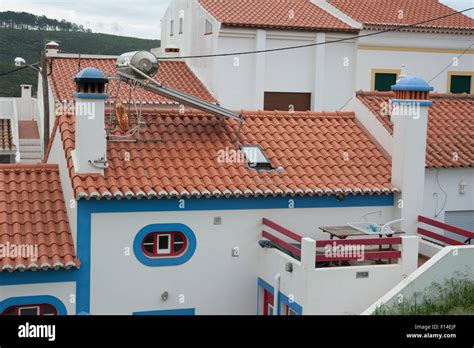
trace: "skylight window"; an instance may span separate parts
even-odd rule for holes
[[[273,169],[270,161],[265,155],[262,149],[258,146],[241,146],[241,150],[244,154],[248,165],[252,168],[259,170],[261,169],[268,170]]]

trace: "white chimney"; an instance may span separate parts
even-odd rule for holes
[[[57,54],[58,54],[60,49],[60,45],[56,42],[55,41],[51,41],[47,43],[45,47],[46,48],[46,52],[48,55]]]
[[[106,152],[107,148],[105,126],[105,102],[108,96],[105,92],[105,85],[109,81],[98,69],[92,68],[85,68],[76,75],[75,80],[77,88],[77,92],[73,94],[75,98],[75,148],[72,152],[74,167],[76,173],[93,173],[104,174],[104,170],[107,164],[106,157]]]
[[[428,119],[428,110],[432,103],[429,99],[429,92],[433,90],[422,78],[408,76],[399,80],[392,88],[395,93],[395,99],[390,101],[391,105],[391,119],[394,125],[393,136],[392,165],[392,184],[401,189],[401,193],[396,202],[401,209],[402,230],[409,234],[416,235],[418,216],[422,214],[423,208],[426,150]]]
[[[21,98],[25,100],[30,100],[32,96],[32,91],[31,93],[32,85],[22,84],[21,85]]]

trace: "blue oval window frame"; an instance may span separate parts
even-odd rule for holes
[[[143,227],[137,234],[134,239],[133,246],[135,256],[141,263],[147,266],[154,267],[175,266],[183,264],[189,260],[193,255],[196,249],[196,238],[194,232],[186,225],[178,223],[166,223],[164,224],[153,224]],[[142,249],[142,244],[143,240],[148,234],[156,232],[169,232],[172,231],[182,232],[187,239],[188,244],[187,249],[182,255],[175,257],[152,257],[145,255]]]
[[[41,304],[47,304],[53,306],[56,310],[58,315],[68,315],[66,308],[64,304],[61,300],[56,297],[48,295],[34,295],[32,296],[11,297],[0,301],[0,314],[9,307],[14,306],[30,305]]]

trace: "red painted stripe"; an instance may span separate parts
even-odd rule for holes
[[[361,239],[355,239],[333,240],[325,240],[317,241],[316,244],[317,247],[325,247],[329,245],[332,246],[335,242],[337,246],[338,245],[375,245],[402,244],[402,238],[398,237],[390,237],[388,238],[383,238]]]
[[[439,221],[428,218],[423,216],[419,216],[418,221],[432,226],[446,230],[450,232],[474,239],[474,232],[470,231],[450,225],[444,223]]]
[[[435,239],[436,240],[441,241],[448,244],[449,245],[466,245],[463,243],[448,237],[443,236],[439,234],[431,232],[422,228],[418,228],[418,234]]]
[[[288,237],[298,242],[301,242],[302,236],[299,235],[265,218],[263,218],[262,223],[267,226]]]
[[[301,250],[293,245],[292,245],[265,231],[262,231],[262,235],[265,239],[266,238],[281,247],[293,253],[298,256],[301,256]]]
[[[401,257],[401,251],[383,251],[379,252],[364,252],[363,256],[364,260],[383,259],[397,259]],[[349,257],[348,256],[338,257],[328,257],[322,254],[320,256],[319,253],[316,257],[316,262],[329,261],[343,261],[354,260],[359,259],[357,255]]]

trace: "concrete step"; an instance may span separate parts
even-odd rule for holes
[[[36,164],[41,162],[41,159],[27,159],[21,158],[20,162],[18,163],[23,164]]]
[[[40,158],[41,160],[41,153],[39,152],[26,152],[20,151],[21,158],[24,159],[35,159]]]
[[[41,146],[39,145],[20,145],[20,152],[41,152]]]
[[[19,142],[20,148],[22,145],[31,146],[29,145],[37,146],[41,146],[41,144],[40,139],[20,139]]]

